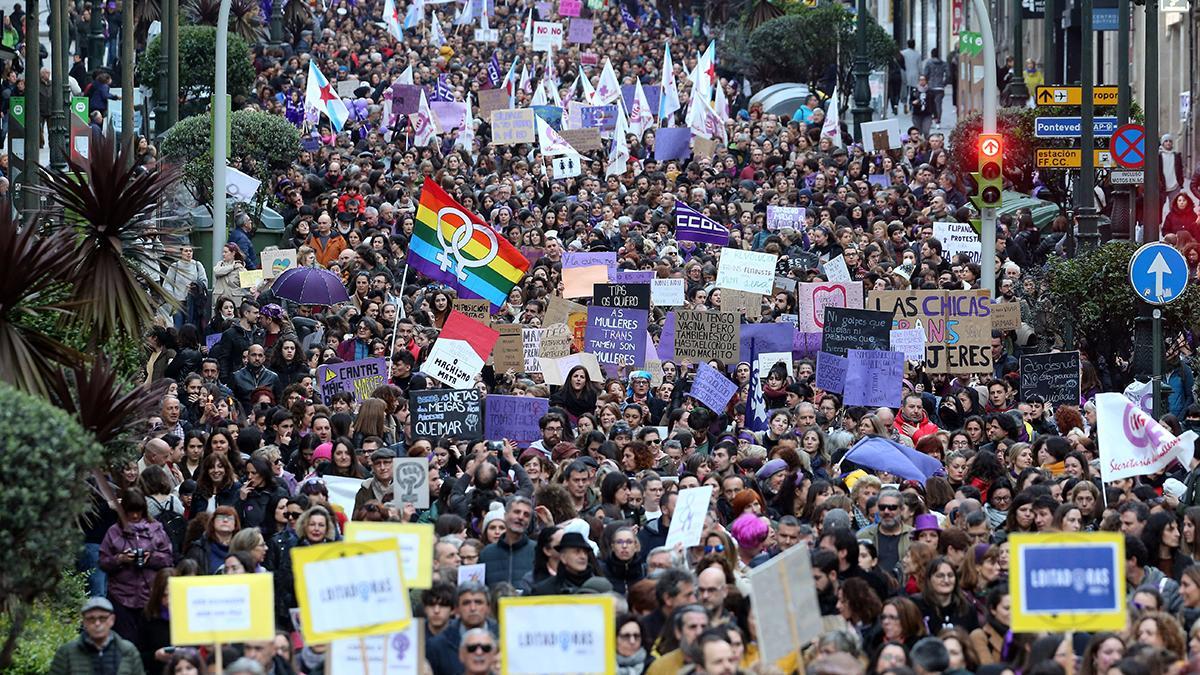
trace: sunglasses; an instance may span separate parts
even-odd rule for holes
[[[878,504],[878,510],[883,511],[894,511],[900,509],[898,504]]]
[[[723,544],[719,544],[714,546],[710,545],[706,545],[704,548],[705,553],[720,553],[724,552],[725,548]]]
[[[491,644],[469,644],[464,647],[470,653],[475,653],[479,652],[486,653],[490,653],[494,650],[494,646]]]
[[[285,513],[288,520],[295,520],[299,518],[302,514],[301,512],[295,512],[289,511]]]

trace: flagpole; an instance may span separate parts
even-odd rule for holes
[[[409,267],[406,263],[400,282],[399,293],[396,297],[398,305],[397,310],[397,318],[393,322],[393,326],[389,356],[394,356],[398,324],[400,319],[406,318],[406,315],[403,302],[404,288],[406,281]]]
[[[227,62],[228,28],[231,0],[221,0],[219,8],[215,42],[215,71],[214,94],[211,101],[213,112],[213,192],[212,196],[213,220],[212,259],[214,263],[222,259],[222,250],[226,244],[226,184],[228,110],[226,106],[227,92]],[[126,96],[131,96],[132,92],[126,92]]]

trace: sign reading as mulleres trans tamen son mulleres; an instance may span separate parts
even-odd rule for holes
[[[1011,550],[1010,593],[1012,600],[1012,616],[1011,627],[1014,632],[1111,631],[1125,630],[1128,617],[1125,608],[1125,556],[1123,536],[1119,533],[1042,533],[1038,534],[1012,534],[1009,539]]]

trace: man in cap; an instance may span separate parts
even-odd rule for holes
[[[583,535],[577,532],[568,531],[562,538],[556,548],[559,553],[560,561],[556,575],[534,585],[531,595],[575,595],[594,574],[593,551],[591,545]]]
[[[355,497],[354,510],[355,514],[367,501],[374,500],[382,502],[391,501],[393,492],[393,461],[396,455],[392,448],[384,447],[375,450],[371,453],[370,458],[372,476],[362,481],[361,486]]]
[[[84,631],[76,638],[58,648],[49,670],[50,675],[143,675],[145,671],[137,647],[132,643],[123,639],[113,631],[115,620],[114,609],[110,601],[102,597],[92,597],[85,602],[81,610]]]

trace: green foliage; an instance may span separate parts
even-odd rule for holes
[[[179,27],[180,92],[183,102],[181,109],[181,116],[190,116],[202,112],[211,98],[215,80],[215,46],[216,30],[213,26],[194,25]],[[228,35],[227,85],[229,94],[235,98],[249,94],[255,76],[249,44],[235,32]],[[148,44],[138,64],[139,81],[155,85],[158,81],[161,44],[160,37],[156,35]]]
[[[62,580],[62,571],[74,565],[81,542],[81,531],[73,524],[89,510],[91,501],[86,479],[91,468],[100,465],[103,450],[70,415],[46,401],[21,392],[5,384],[0,384],[0,432],[8,461],[5,468],[4,489],[0,491],[0,539],[6,546],[6,565],[0,580],[0,597],[7,599],[0,607],[7,620],[16,623],[6,636],[6,654],[15,640],[36,599],[55,596]],[[7,668],[0,657],[0,670]]]
[[[53,594],[36,600],[29,608],[24,629],[13,656],[12,662],[4,671],[13,675],[42,675],[49,671],[54,654],[59,647],[78,636],[78,611],[86,598],[86,576],[69,570],[64,572],[60,584]],[[8,615],[0,615],[0,635],[7,633],[12,625]]]
[[[269,183],[270,169],[285,168],[298,157],[300,149],[300,135],[298,129],[282,117],[261,111],[239,110],[230,115],[231,144],[229,160],[242,159],[242,171],[264,181],[256,198],[257,206],[273,191]],[[183,178],[185,184],[199,202],[206,203],[211,200],[212,180],[211,115],[201,115],[181,121],[170,130],[162,142],[161,149],[165,158],[184,163]]]
[[[856,45],[854,16],[840,4],[823,4],[817,7],[795,6],[789,8],[790,13],[766,22],[750,33],[749,39],[728,46],[739,53],[737,60],[752,79],[768,84],[791,81],[807,83],[813,91],[830,65],[839,67],[839,81],[843,90],[848,90]],[[875,69],[886,67],[896,51],[894,40],[869,16],[867,22],[867,52],[869,68]]]

